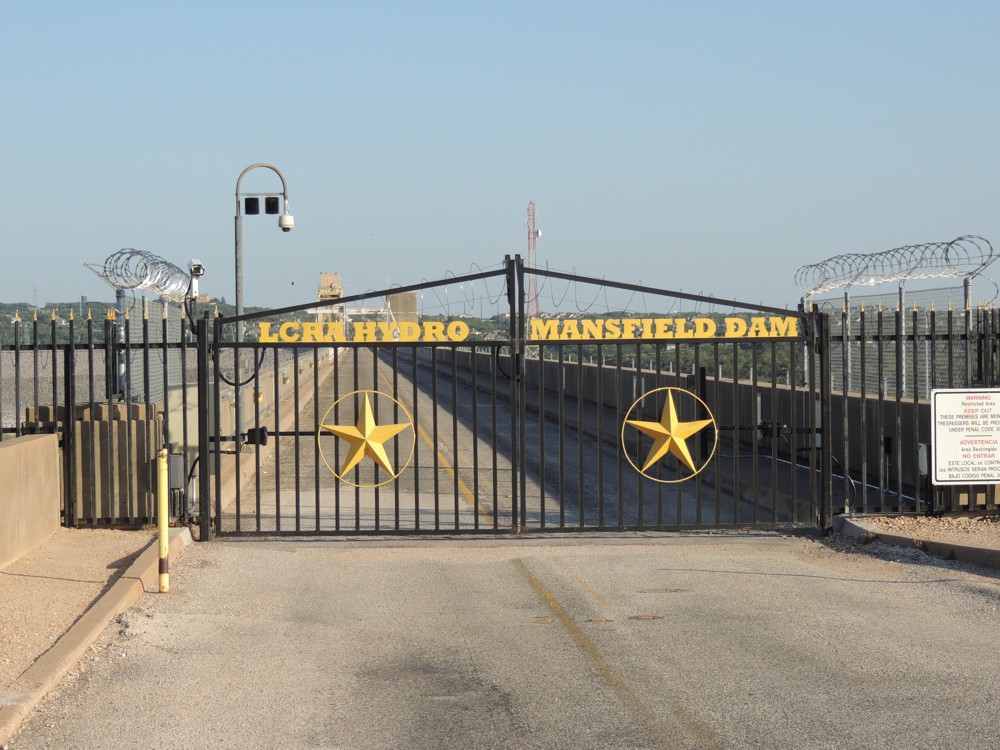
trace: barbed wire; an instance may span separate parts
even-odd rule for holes
[[[979,274],[996,259],[991,243],[980,236],[966,235],[947,242],[936,242],[906,246],[871,254],[842,254],[817,263],[800,267],[795,274],[795,283],[806,297],[853,285],[874,286],[888,282],[937,278],[970,278]]]
[[[124,248],[108,256],[103,266],[87,263],[83,264],[116,290],[146,290],[172,301],[180,301],[185,299],[190,283],[190,276],[177,266],[152,253],[131,248]]]

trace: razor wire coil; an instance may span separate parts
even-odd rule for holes
[[[937,278],[970,278],[979,274],[996,259],[991,243],[980,236],[966,235],[947,242],[935,242],[901,247],[877,253],[865,254],[856,253],[838,255],[820,262],[799,267],[795,275],[795,283],[806,297],[853,285],[874,286],[890,282]]]
[[[152,253],[132,248],[124,248],[108,256],[102,267],[95,264],[84,264],[112,287],[121,290],[146,290],[171,301],[180,301],[185,299],[190,285],[190,276],[177,266]]]

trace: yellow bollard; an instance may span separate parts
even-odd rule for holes
[[[168,462],[168,453],[166,449],[162,449],[158,452],[157,463],[157,513],[159,544],[159,593],[169,593],[169,530],[168,517],[169,513]]]

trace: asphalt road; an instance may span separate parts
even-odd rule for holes
[[[685,536],[446,540],[288,539],[218,541],[189,547],[173,570],[171,595],[148,595],[104,635],[78,670],[33,714],[10,748],[332,748],[996,748],[1000,742],[995,710],[1000,664],[995,658],[999,581],[946,564],[914,564],[834,551],[812,540],[767,536]]]

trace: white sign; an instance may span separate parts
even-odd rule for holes
[[[942,389],[931,391],[931,418],[933,431],[932,450],[932,480],[934,484],[987,484],[1000,483],[1000,389]]]

